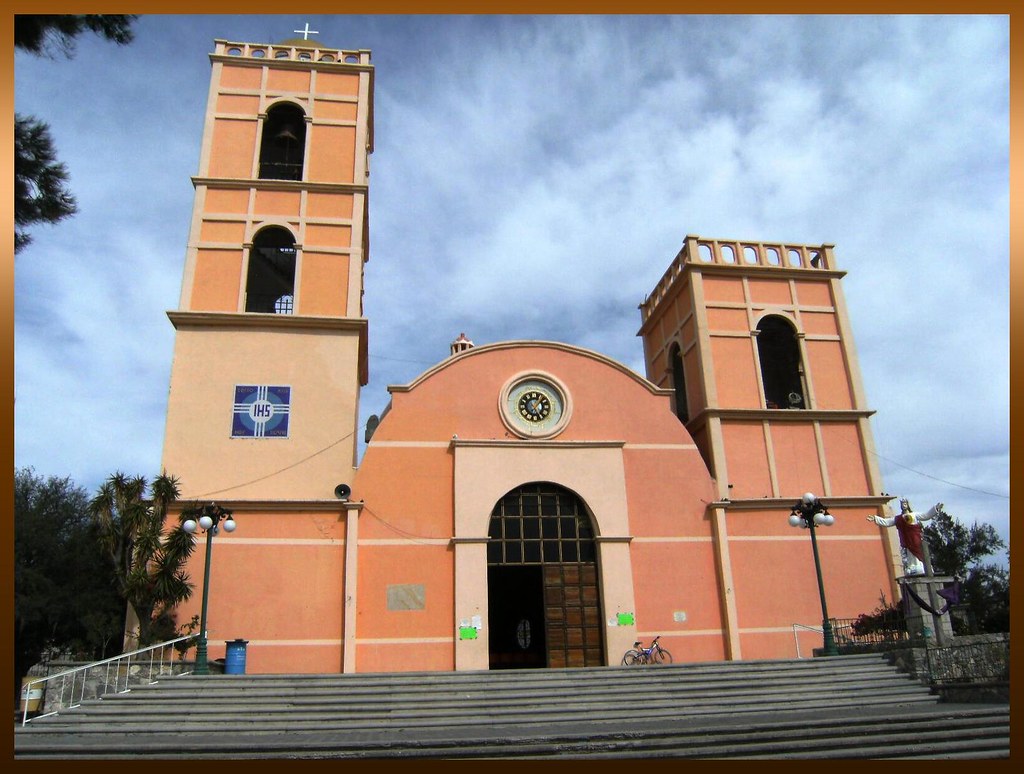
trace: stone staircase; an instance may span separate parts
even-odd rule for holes
[[[14,751],[17,759],[402,758],[809,758],[1007,758],[1010,750],[1009,704],[943,705],[934,694],[875,654],[813,659],[686,664],[666,666],[466,672],[335,675],[238,675],[184,676],[85,703],[73,709],[15,728]]]

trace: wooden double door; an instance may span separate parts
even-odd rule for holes
[[[597,557],[592,525],[584,504],[575,494],[553,483],[532,483],[511,491],[496,504],[491,516],[488,550],[488,623],[491,669],[595,666],[604,664]]]

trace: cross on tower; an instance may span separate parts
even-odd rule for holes
[[[310,23],[306,22],[303,30],[293,30],[293,32],[302,34],[304,40],[308,40],[310,34],[319,34],[319,31],[311,30],[309,28],[309,24]]]

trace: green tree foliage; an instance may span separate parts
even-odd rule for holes
[[[935,574],[956,576],[962,580],[961,604],[966,604],[980,632],[1009,632],[1009,571],[1002,566],[981,561],[1004,549],[1005,544],[992,525],[975,523],[968,527],[946,512],[941,512],[925,525],[924,532]]]
[[[35,223],[55,223],[75,213],[77,206],[73,196],[66,186],[68,178],[65,164],[57,162],[48,126],[32,116],[15,115],[15,253],[19,252],[32,241],[26,228]]]
[[[156,622],[166,618],[173,607],[191,596],[193,586],[183,567],[195,548],[195,537],[181,526],[190,513],[189,509],[178,516],[178,524],[164,532],[170,504],[177,500],[179,493],[176,479],[166,475],[157,476],[150,485],[145,477],[130,477],[118,472],[108,478],[89,503],[88,510],[99,532],[101,543],[113,563],[117,587],[132,609],[139,624],[138,639],[141,646],[152,644],[164,631]]]
[[[47,124],[35,117],[15,114],[15,253],[19,252],[32,241],[27,227],[37,223],[55,223],[77,212],[75,199],[67,187],[68,176],[66,166],[59,162]],[[127,44],[133,40],[132,24],[138,16],[132,15],[15,15],[15,47],[31,54],[53,58],[59,53],[69,58],[73,56],[75,39],[84,32],[93,32],[117,44]]]
[[[109,649],[120,646],[124,623],[125,606],[114,585],[112,567],[101,548],[88,512],[88,494],[68,478],[38,476],[31,467],[15,470],[14,512],[15,532],[14,537],[15,689],[19,692],[21,679],[31,666],[39,662],[46,651],[67,652],[76,657],[96,659],[111,655]]]
[[[131,26],[138,17],[134,15],[37,15],[19,14],[14,16],[14,46],[33,54],[51,56],[58,52],[69,58],[74,55],[75,39],[84,32],[93,32],[112,42],[123,45],[132,42],[134,35]]]

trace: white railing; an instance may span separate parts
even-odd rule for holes
[[[792,625],[792,629],[796,646],[796,650],[797,658],[802,658],[800,650],[800,646],[798,633],[798,629],[815,632],[819,634],[823,634],[823,630],[821,626],[817,627],[794,623]]]
[[[157,676],[173,674],[172,667],[173,661],[168,652],[176,643],[199,638],[196,633],[106,659],[70,669],[23,683],[22,689],[22,726],[29,722],[29,706],[34,701],[38,701],[42,712],[31,719],[57,714],[61,710],[77,707],[87,698],[97,698],[108,693],[125,693],[130,690],[129,683],[155,682],[154,668]]]

